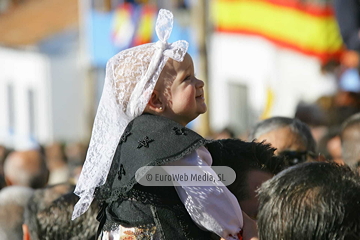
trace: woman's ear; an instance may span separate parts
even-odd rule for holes
[[[164,109],[164,105],[161,99],[158,91],[154,90],[147,105],[147,109],[154,112],[158,113],[162,113]]]

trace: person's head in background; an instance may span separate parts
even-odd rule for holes
[[[334,97],[333,97],[331,106],[328,110],[328,116],[327,116],[330,126],[339,126],[347,119],[351,116],[359,112],[360,110],[360,80],[358,71],[354,69],[348,69],[340,74],[338,81],[338,89]]]
[[[275,154],[284,158],[288,166],[307,161],[312,161],[317,160],[316,151],[317,146],[309,128],[306,124],[295,118],[281,117],[272,117],[259,122],[252,130],[248,139],[251,141],[256,140],[254,141],[260,142],[264,141],[272,145],[272,147],[276,148]]]
[[[46,162],[50,172],[48,184],[51,185],[67,182],[69,179],[69,170],[66,159],[64,149],[65,145],[59,142],[55,142],[45,146],[45,152]]]
[[[31,196],[34,190],[30,188],[21,186],[10,186],[6,187],[0,191],[0,240],[22,240],[23,232],[22,233],[23,215],[25,206],[28,200]]]
[[[14,151],[9,154],[5,160],[4,167],[4,174],[7,185],[18,185],[23,186],[30,187],[35,189],[45,187],[48,181],[49,172],[45,161],[41,153],[37,150],[29,150],[27,151]]]
[[[359,70],[355,68],[350,68],[340,73],[339,80],[338,90],[335,96],[334,102],[335,106],[342,107],[354,107],[354,111],[355,110],[360,108],[360,79]]]
[[[344,163],[348,165],[350,168],[355,169],[359,169],[360,157],[360,113],[357,113],[348,118],[343,124],[341,128],[341,134],[342,156]]]
[[[256,191],[261,184],[279,172],[282,167],[278,160],[274,155],[274,149],[267,144],[254,142],[247,142],[237,139],[224,139],[214,141],[207,145],[207,147],[213,158],[213,166],[227,166],[232,168],[236,174],[236,178],[234,182],[228,186],[229,190],[235,195],[240,205],[242,210],[252,218],[256,219],[258,207],[258,200],[256,195]]]
[[[332,128],[330,128],[327,132],[320,140],[318,145],[318,149],[319,153],[323,154],[326,160],[335,162],[339,164],[343,164],[344,163],[342,157],[342,151],[340,133],[340,128],[336,127]]]
[[[235,138],[235,134],[233,130],[229,127],[226,127],[221,130],[222,131],[217,132],[213,135],[213,139],[218,140],[222,139],[226,139]]]
[[[354,240],[359,239],[360,233],[360,179],[359,175],[346,166],[341,166],[334,163],[316,162],[310,162],[294,166],[283,171],[262,185],[259,190],[259,198],[260,204],[258,218],[259,239],[264,240],[272,240],[276,239],[289,240],[327,240],[331,239],[342,240]]]
[[[324,110],[317,104],[310,104],[302,102],[299,102],[296,108],[295,114],[294,118],[299,120],[307,125],[310,129],[312,135],[317,143],[319,142],[322,137],[326,134],[328,127],[328,123],[326,114]]]
[[[38,240],[42,239],[61,240],[65,239],[70,240],[95,240],[96,231],[99,223],[96,219],[98,208],[97,202],[94,201],[87,212],[73,221],[70,220],[74,206],[80,197],[71,192],[74,186],[66,185],[55,185],[59,189],[49,188],[41,190],[37,190],[33,197],[29,201],[24,215],[25,217],[25,222],[23,226],[24,232],[24,240]],[[43,202],[44,195],[47,200]]]

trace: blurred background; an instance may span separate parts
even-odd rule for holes
[[[125,48],[157,40],[154,29],[158,9],[165,8],[173,11],[175,18],[174,27],[170,41],[184,39],[190,43],[189,53],[194,59],[197,76],[206,82],[208,113],[188,125],[207,137],[216,136],[226,130],[242,138],[257,121],[273,116],[298,117],[312,127],[315,138],[319,139],[330,127],[339,125],[351,113],[358,111],[360,86],[358,70],[358,53],[346,47],[342,39],[335,14],[333,1],[327,0],[0,0],[0,144],[10,149],[23,150],[59,143],[63,146],[81,144],[86,148],[91,134],[92,123],[101,94],[105,73],[105,66],[108,59]]]

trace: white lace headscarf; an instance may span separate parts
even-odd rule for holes
[[[90,143],[85,162],[79,179],[76,186],[75,192],[80,198],[74,208],[72,219],[76,218],[85,212],[89,207],[94,197],[95,188],[104,184],[106,180],[119,140],[129,122],[138,116],[142,114],[149,100],[161,72],[169,57],[181,63],[188,49],[188,44],[185,40],[180,40],[170,44],[167,41],[171,33],[173,25],[173,15],[169,10],[160,9],[156,23],[156,31],[159,41],[155,43],[151,43],[142,45],[122,51],[109,60],[106,67],[106,75],[104,87],[94,122]]]

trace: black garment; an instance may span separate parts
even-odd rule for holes
[[[360,28],[360,0],[335,0],[334,5],[336,16],[342,37],[344,42],[348,49],[358,51],[360,52],[360,38],[359,34]]]
[[[126,227],[139,227],[147,229],[155,228],[160,233],[161,239],[210,239],[210,233],[202,230],[196,226],[177,194],[175,187],[148,187],[137,184],[135,177],[135,173],[140,167],[147,166],[158,166],[170,162],[178,160],[201,146],[205,145],[208,141],[190,129],[186,128],[175,122],[166,118],[149,114],[143,114],[129,123],[122,136],[113,159],[111,168],[105,184],[97,189],[95,197],[103,203],[102,208],[98,216],[100,223],[99,230],[107,231],[117,227],[119,225]]]

